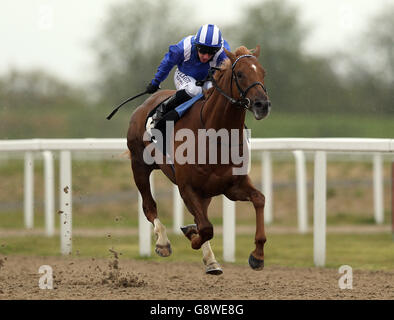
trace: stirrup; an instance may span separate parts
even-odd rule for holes
[[[153,114],[152,118],[151,118],[154,125],[155,126],[162,117],[157,114],[157,112],[154,114]]]
[[[154,113],[152,117],[152,121],[154,125],[155,128],[157,124],[161,119],[162,119],[165,114],[164,110],[163,109],[163,105],[162,105],[160,106],[159,106],[155,113]]]

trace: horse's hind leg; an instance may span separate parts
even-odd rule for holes
[[[165,227],[158,218],[156,202],[154,200],[151,191],[149,177],[153,169],[153,168],[149,166],[144,163],[139,161],[132,158],[131,164],[135,182],[140,193],[142,198],[142,204],[144,213],[147,219],[153,224],[154,228],[154,232],[157,238],[155,252],[159,255],[163,257],[169,256],[172,252],[170,242],[167,236]]]
[[[171,245],[166,233],[166,229],[164,225],[162,224],[158,218],[157,217],[154,221],[154,232],[157,238],[155,251],[158,255],[162,257],[166,257],[170,256],[172,252]]]
[[[194,215],[196,224],[186,226],[181,228],[186,237],[191,241],[192,247],[193,249],[197,249],[201,248],[203,253],[203,261],[206,267],[206,273],[209,274],[218,275],[223,273],[220,265],[217,261],[211,248],[209,240],[213,237],[213,228],[207,217],[207,211],[211,198],[200,198],[193,192],[183,191],[181,194],[188,209]]]

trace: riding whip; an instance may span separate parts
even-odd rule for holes
[[[124,101],[114,109],[111,113],[106,119],[110,120],[117,111],[125,104],[145,94],[150,93],[147,90],[135,96],[129,98]]]

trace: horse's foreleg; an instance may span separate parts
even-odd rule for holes
[[[209,240],[213,237],[213,226],[209,221],[207,215],[207,211],[211,198],[202,198],[190,190],[182,190],[181,194],[188,209],[194,215],[196,224],[183,227],[182,230],[185,235],[190,241],[193,249],[197,249],[201,248],[203,253],[203,261],[206,267],[206,273],[216,275],[222,274],[222,270],[219,263],[217,262],[214,254],[211,248]]]
[[[203,261],[206,267],[206,273],[208,274],[219,275],[223,273],[222,269],[219,263],[218,263],[212,250],[209,241],[207,241],[202,245],[203,257]]]
[[[264,212],[265,198],[263,194],[255,189],[250,192],[250,200],[253,204],[256,211],[256,223],[255,244],[256,246],[254,251],[250,254],[249,259],[249,265],[255,270],[262,270],[264,267],[264,245],[266,241],[266,237],[264,227]]]
[[[264,245],[266,241],[266,237],[264,227],[264,213],[265,197],[261,192],[254,188],[250,181],[249,177],[245,177],[247,178],[240,184],[233,187],[228,190],[225,194],[229,199],[236,201],[250,201],[253,203],[256,213],[256,222],[255,245],[255,250],[250,253],[249,260],[249,264],[253,270],[262,270],[264,267]]]
[[[191,242],[192,248],[198,250],[196,249],[200,249],[203,243],[209,240],[213,237],[213,227],[208,219],[207,214],[207,209],[210,202],[212,198],[204,198],[199,195],[195,192],[189,187],[184,188],[180,188],[180,193],[183,199],[186,206],[193,216],[196,224],[196,229],[191,228],[186,232],[183,230],[185,234]]]
[[[201,246],[202,251],[203,255],[203,260],[204,264],[206,267],[206,273],[208,274],[219,275],[223,273],[223,272],[220,265],[217,261],[210,245],[210,241],[209,240],[204,242]],[[181,228],[181,229],[187,238],[191,241],[197,237],[198,237],[198,231],[196,223],[191,225],[185,226]]]
[[[159,255],[163,257],[169,256],[172,252],[170,242],[167,236],[165,227],[158,218],[157,211],[157,207],[152,195],[151,190],[149,179],[152,169],[143,163],[140,162],[133,157],[132,160],[132,168],[135,182],[140,193],[142,198],[142,204],[144,213],[147,219],[153,224],[154,228],[154,232],[157,238],[155,252]]]

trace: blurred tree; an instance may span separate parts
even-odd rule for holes
[[[73,87],[69,84],[42,70],[18,71],[20,70],[11,70],[0,78],[0,100],[3,108],[13,108],[13,110],[22,112],[24,114],[33,108],[36,113],[39,110],[43,111],[49,108],[54,109],[61,109],[66,105],[79,105],[85,98],[84,91]]]
[[[358,110],[372,111],[376,114],[393,114],[394,110],[394,21],[394,5],[387,6],[380,12],[368,23],[365,32],[360,34],[358,38],[354,40],[355,45],[351,46],[349,51],[345,57],[345,63],[347,72],[345,74],[346,84],[354,105],[357,105]]]
[[[93,47],[97,54],[97,63],[100,74],[98,85],[102,100],[111,104],[117,104],[125,98],[143,91],[156,72],[158,65],[171,44],[176,43],[189,33],[184,15],[180,13],[182,6],[171,1],[135,0],[113,7],[110,11],[102,29],[94,40]],[[172,77],[170,82],[163,83],[162,87],[173,88]]]
[[[376,16],[370,22],[364,38],[369,40],[367,41],[363,41],[364,48],[363,55],[368,55],[373,63],[373,67],[372,70],[379,75],[382,81],[394,86],[394,8],[394,3],[388,6]]]
[[[100,77],[95,92],[99,92],[101,100],[96,104],[92,104],[84,90],[78,89],[48,73],[40,71],[12,71],[0,77],[0,138],[69,137],[124,137],[128,126],[129,115],[115,117],[109,122],[105,118],[114,106],[125,98],[142,91],[153,76],[169,45],[178,42],[184,36],[195,33],[202,21],[196,22],[191,8],[187,8],[174,1],[131,0],[111,9],[94,42],[94,47]],[[243,8],[243,14],[238,21],[229,20],[227,25],[220,26],[224,36],[229,42],[232,50],[241,45],[253,48],[259,43],[263,49],[259,60],[267,71],[266,84],[273,102],[273,114],[269,121],[275,121],[274,115],[278,112],[316,113],[325,112],[325,120],[339,112],[348,112],[352,115],[378,113],[393,114],[394,40],[394,8],[388,7],[368,25],[369,31],[360,38],[361,46],[352,46],[353,50],[345,64],[338,54],[322,57],[307,55],[303,48],[308,29],[300,23],[298,9],[284,0],[269,0]],[[162,84],[162,88],[173,88],[172,75]],[[331,125],[324,135],[334,135],[336,129]],[[342,73],[332,72],[337,65],[342,69]],[[299,132],[293,128],[295,137]],[[262,126],[259,121],[254,127]],[[269,132],[273,137],[276,132]]]
[[[12,138],[59,137],[64,137],[71,136],[73,118],[80,116],[84,112],[89,112],[90,105],[83,90],[75,88],[52,75],[40,70],[24,71],[12,70],[0,77],[0,139]]]
[[[269,0],[245,8],[244,13],[240,21],[229,27],[225,34],[233,36],[233,43],[245,45],[249,48],[253,48],[259,43],[263,49],[260,58],[261,63],[267,72],[266,82],[273,105],[273,111],[310,112],[329,112],[341,110],[347,103],[347,97],[330,65],[329,60],[322,57],[308,56],[303,49],[303,43],[307,35],[307,28],[300,23],[298,9],[283,0]]]

